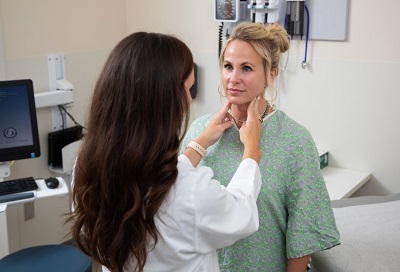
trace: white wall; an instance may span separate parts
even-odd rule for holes
[[[350,1],[348,40],[344,42],[310,41],[309,46],[309,68],[305,71],[301,67],[304,51],[304,41],[292,41],[288,69],[281,73],[279,107],[311,131],[317,144],[330,150],[330,165],[372,172],[372,180],[358,191],[355,195],[384,195],[400,191],[400,168],[396,167],[397,156],[400,152],[398,141],[400,135],[398,79],[400,75],[400,55],[399,50],[400,38],[397,34],[396,11],[400,9],[400,2],[393,0],[380,1]],[[146,1],[126,0],[0,0],[0,24],[2,28],[4,56],[5,64],[3,68],[8,79],[32,77],[36,91],[44,91],[48,87],[46,54],[63,52],[66,58],[67,79],[75,85],[75,101],[69,112],[82,124],[85,119],[87,106],[90,99],[93,85],[109,51],[121,38],[135,31],[144,30],[174,34],[187,43],[192,50],[199,68],[198,83],[198,96],[194,101],[192,109],[193,118],[219,108],[220,100],[217,90],[219,82],[219,73],[217,61],[218,41],[218,23],[213,20],[213,0],[196,1],[190,0]],[[36,202],[36,218],[18,226],[12,236],[16,248],[39,243],[47,243],[62,240],[65,229],[62,225],[63,221],[44,223],[68,210],[68,199]],[[42,157],[37,159],[16,161],[12,169],[12,177],[31,175],[35,177],[46,177],[53,174],[47,170],[47,133],[51,131],[50,110],[41,108],[38,112]],[[10,221],[23,220],[23,208],[12,207]],[[22,235],[28,227],[35,230],[33,235]]]
[[[300,66],[304,56],[304,41],[293,41],[290,48],[288,69],[281,73],[279,107],[310,130],[318,146],[328,149],[330,153],[329,165],[370,172],[373,178],[354,195],[385,195],[391,193],[400,192],[400,169],[396,167],[396,160],[400,150],[398,142],[400,138],[400,113],[397,104],[400,98],[398,88],[400,73],[400,38],[397,34],[396,11],[400,9],[400,2],[393,0],[382,1],[377,6],[376,1],[365,0],[363,1],[350,1],[349,12],[348,39],[344,42],[318,41],[309,41],[308,69],[304,70]],[[217,65],[217,34],[219,24],[213,20],[213,0],[199,1],[176,0],[149,2],[128,0],[128,32],[147,30],[174,33],[187,42],[193,51],[196,61],[199,65],[199,96],[193,103],[193,118],[219,108],[220,100],[217,91],[219,80],[219,73]]]

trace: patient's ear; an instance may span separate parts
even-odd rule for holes
[[[278,69],[276,68],[272,68],[274,69],[271,69],[270,75],[272,80],[274,80],[278,74]]]

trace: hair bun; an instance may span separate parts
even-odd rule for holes
[[[280,24],[276,23],[270,23],[265,26],[265,29],[268,33],[271,38],[271,39],[276,45],[279,49],[281,53],[285,53],[289,48],[289,38],[286,30]]]

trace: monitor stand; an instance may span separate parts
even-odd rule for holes
[[[0,239],[1,243],[0,250],[0,259],[4,256],[9,254],[9,241],[8,237],[7,220],[7,215],[5,211],[7,207],[7,204],[0,204]],[[0,182],[1,182],[5,179],[3,178],[10,176],[10,163],[8,162],[0,162]]]
[[[8,162],[0,162],[0,182],[4,180],[4,178],[10,176],[10,163]]]

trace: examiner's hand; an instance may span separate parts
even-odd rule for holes
[[[234,122],[233,118],[228,112],[232,104],[228,101],[213,118],[205,129],[201,134],[201,135],[195,140],[205,148],[207,148],[217,142],[223,134],[225,130],[233,126]]]
[[[243,159],[248,158],[252,158],[259,163],[261,156],[260,142],[262,129],[262,122],[260,121],[260,117],[258,112],[258,108],[260,97],[256,97],[249,105],[247,111],[247,119],[245,123],[244,122],[239,131],[240,135],[240,139],[244,146],[244,150]]]

